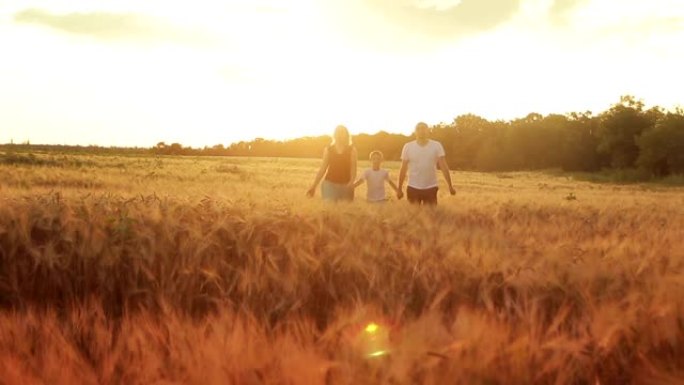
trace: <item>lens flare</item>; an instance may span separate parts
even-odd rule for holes
[[[365,329],[366,333],[373,334],[377,332],[379,328],[379,325],[375,323],[372,322],[367,325]]]
[[[362,327],[356,338],[356,345],[365,357],[370,358],[375,358],[384,356],[390,353],[389,344],[389,328],[379,323],[373,322],[369,322]]]
[[[383,356],[390,353],[387,351],[378,351],[368,354],[369,359],[370,358],[373,358]]]

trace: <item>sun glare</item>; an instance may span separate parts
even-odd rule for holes
[[[199,146],[262,138],[279,140],[330,133],[337,124],[346,124],[353,133],[374,133],[381,130],[409,134],[416,121],[449,122],[459,114],[474,113],[489,119],[513,119],[532,112],[555,113],[605,109],[622,94],[633,94],[665,107],[680,103],[676,89],[684,88],[684,79],[675,75],[684,63],[684,52],[672,49],[684,36],[684,27],[678,14],[684,14],[684,6],[677,2],[646,3],[630,0],[617,10],[606,1],[594,0],[572,9],[559,27],[542,20],[548,7],[533,6],[528,2],[498,26],[446,39],[387,24],[360,2],[268,1],[233,0],[225,3],[207,1],[197,8],[155,0],[112,2],[62,1],[49,3],[28,1],[1,8],[0,26],[3,59],[0,63],[0,101],[11,107],[2,117],[3,132],[0,141],[25,140],[44,142],[116,145],[150,145],[163,140]],[[112,15],[109,21],[135,14],[134,29],[124,34],[98,36],[99,29],[60,30],[60,25],[102,14]],[[411,6],[433,15],[458,10],[460,1],[414,1]],[[14,15],[27,9],[39,10],[45,21],[16,22]],[[113,28],[128,28],[128,23]]]

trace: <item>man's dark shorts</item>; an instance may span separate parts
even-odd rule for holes
[[[438,187],[434,187],[427,189],[418,189],[408,186],[407,189],[407,198],[410,203],[420,204],[437,205],[437,195]]]

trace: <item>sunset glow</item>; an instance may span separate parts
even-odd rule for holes
[[[196,146],[223,144],[260,137],[278,139],[327,134],[338,124],[345,124],[353,133],[385,131],[409,133],[417,121],[449,122],[459,114],[474,113],[490,119],[512,119],[532,112],[553,113],[606,109],[623,94],[633,94],[651,104],[669,108],[682,104],[684,51],[678,48],[684,38],[684,3],[676,0],[582,0],[574,1],[546,0],[400,0],[260,0],[200,1],[189,3],[157,1],[56,1],[22,0],[2,2],[0,11],[0,143],[23,142],[59,144],[151,146],[160,141]]]

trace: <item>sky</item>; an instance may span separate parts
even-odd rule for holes
[[[433,124],[452,121],[458,114],[473,113],[489,119],[514,119],[532,113],[602,112],[628,93],[644,100],[648,104],[671,108],[684,104],[684,0],[198,0],[187,2],[160,0],[0,0],[0,142],[149,147],[161,141],[199,147],[262,138],[283,140],[302,136],[331,134],[336,125],[345,124],[352,133],[411,132],[418,120]]]

